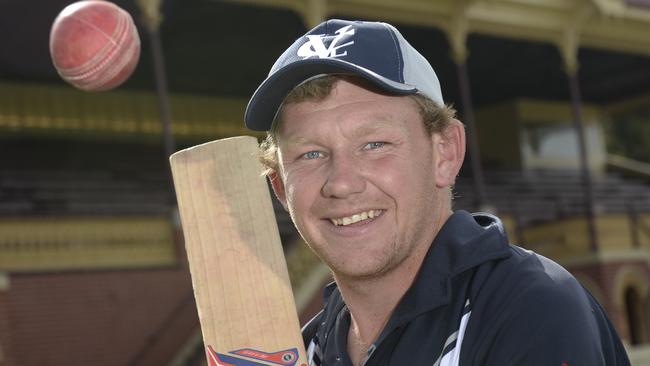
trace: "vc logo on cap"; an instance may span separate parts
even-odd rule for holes
[[[355,31],[352,27],[352,25],[347,25],[335,31],[336,36],[333,37],[324,35],[306,35],[308,41],[301,46],[297,51],[297,55],[305,59],[312,57],[325,58],[332,58],[347,56],[347,51],[343,51],[339,54],[340,49],[354,44],[354,40],[338,45],[347,36],[351,36],[355,34]],[[327,48],[325,45],[324,40],[330,39],[328,38],[333,38]]]

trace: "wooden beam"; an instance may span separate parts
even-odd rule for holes
[[[438,28],[444,30],[453,26],[451,19],[462,17],[466,19],[468,32],[486,34],[501,37],[555,43],[563,36],[567,27],[576,21],[574,17],[576,9],[588,6],[595,10],[593,15],[583,25],[578,45],[614,51],[650,55],[650,38],[647,33],[650,28],[650,10],[629,6],[621,0],[583,0],[577,1],[555,0],[463,0],[462,2],[449,0],[430,1],[426,0],[318,0],[323,2],[318,6],[313,5],[315,0],[227,0],[233,2],[289,9],[301,14],[308,24],[314,22],[308,14],[311,10],[319,12],[313,18],[324,19],[334,14],[367,19],[376,19],[419,26]]]

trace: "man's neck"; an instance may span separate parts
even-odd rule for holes
[[[356,321],[363,335],[365,329],[374,327],[370,324],[380,322],[390,315],[400,300],[412,284],[421,266],[429,246],[418,249],[417,253],[409,258],[401,265],[390,272],[375,278],[352,279],[340,277],[334,274],[338,287],[352,316],[354,323]]]
[[[421,266],[429,246],[425,246],[417,249],[410,258],[392,271],[376,278],[362,279],[353,279],[341,278],[334,275],[339,289],[351,314],[351,322],[348,334],[348,353],[354,365],[358,365],[365,356],[369,346],[377,340],[401,299],[413,283]]]

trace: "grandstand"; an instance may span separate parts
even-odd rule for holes
[[[219,138],[248,133],[241,120],[247,98],[283,48],[321,18],[338,16],[394,21],[435,66],[444,87],[445,99],[457,107],[479,149],[471,149],[454,190],[454,207],[471,211],[486,210],[502,217],[512,242],[550,257],[564,265],[601,301],[627,345],[635,365],[649,364],[650,347],[650,162],[619,149],[630,141],[622,141],[606,126],[648,122],[650,107],[650,11],[638,0],[580,0],[374,1],[371,7],[367,1],[257,0],[210,2],[191,0],[164,2],[160,34],[166,54],[172,127],[177,149]],[[151,43],[140,23],[144,55],[132,79],[116,91],[84,94],[62,83],[49,63],[45,38],[52,19],[67,1],[42,2],[38,19],[24,20],[34,3],[10,3],[0,16],[0,29],[13,30],[0,56],[0,343],[0,366],[53,365],[197,366],[205,363],[202,342],[171,184],[152,69]],[[303,323],[320,307],[321,285],[331,279],[328,272],[303,245],[286,212],[274,201],[296,299]],[[574,102],[566,79],[577,81],[582,89],[580,108],[589,161],[586,165],[591,193],[587,193],[575,125]],[[116,2],[134,14],[140,12],[136,1],[120,0]],[[647,151],[650,136],[637,136],[636,151]],[[589,225],[593,224],[597,240],[590,239]],[[463,84],[461,75],[472,79]]]

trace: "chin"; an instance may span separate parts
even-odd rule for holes
[[[343,278],[350,280],[366,280],[381,277],[392,270],[392,265],[385,263],[361,263],[357,262],[343,263],[334,263],[326,261],[325,262],[332,271],[336,277]]]

